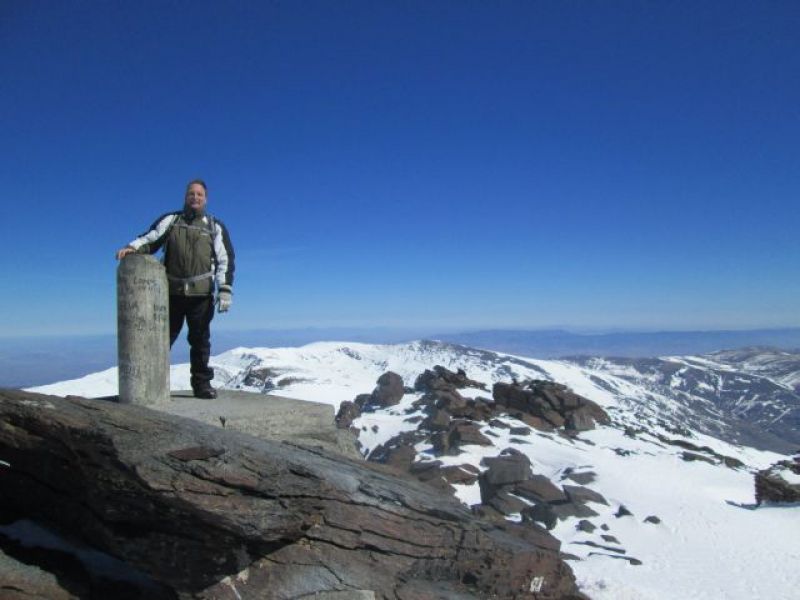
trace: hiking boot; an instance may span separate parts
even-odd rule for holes
[[[205,382],[193,388],[194,396],[198,398],[205,399],[213,399],[217,398],[217,393],[215,389],[209,383]]]

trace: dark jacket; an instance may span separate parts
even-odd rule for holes
[[[170,295],[202,296],[214,294],[214,281],[220,287],[232,288],[235,265],[235,255],[227,230],[222,222],[206,213],[196,214],[188,210],[166,213],[158,218],[146,232],[128,244],[139,253],[154,253],[164,246],[164,262],[169,282]]]

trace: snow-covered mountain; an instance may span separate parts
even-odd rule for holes
[[[552,532],[560,541],[584,591],[595,599],[794,598],[799,581],[796,566],[800,557],[800,521],[796,507],[763,506],[754,510],[753,473],[787,457],[764,449],[782,443],[788,448],[798,435],[796,381],[787,359],[775,362],[752,352],[643,360],[591,358],[539,360],[437,342],[422,341],[393,345],[322,342],[296,348],[237,348],[213,358],[217,385],[339,405],[374,390],[377,378],[389,370],[401,376],[407,389],[399,403],[363,412],[354,422],[365,455],[420,430],[427,416],[423,391],[411,388],[420,374],[436,365],[465,374],[486,388],[468,387],[458,391],[466,399],[491,401],[493,384],[530,380],[556,381],[605,409],[611,423],[569,434],[557,428],[535,429],[512,412],[474,423],[485,443],[464,443],[453,452],[439,453],[424,435],[413,446],[414,462],[486,472],[486,459],[514,451],[528,458],[533,471],[559,486],[577,482],[599,495],[586,503],[586,516],[562,515]],[[96,397],[116,394],[116,368],[79,379],[34,389],[42,393]],[[467,505],[481,504],[481,486],[475,480],[450,485]],[[172,367],[172,388],[188,388],[188,364]],[[761,450],[742,444],[744,440],[760,445]],[[507,518],[520,519],[520,512],[511,512]],[[760,434],[763,426],[772,427],[771,433]]]
[[[645,391],[658,412],[669,404],[678,407],[680,418],[686,426],[732,442],[782,452],[790,452],[800,447],[800,355],[771,349],[744,349],[735,351],[726,351],[700,356],[671,357],[647,359],[613,358],[575,358],[569,360],[594,372],[599,379],[605,380],[607,375],[628,381]],[[643,411],[642,407],[621,398],[632,410]]]

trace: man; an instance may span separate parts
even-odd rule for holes
[[[206,213],[207,187],[204,181],[197,179],[187,185],[183,210],[164,214],[156,220],[148,231],[117,252],[118,261],[130,253],[154,253],[164,246],[164,262],[169,284],[170,347],[175,343],[185,320],[188,326],[188,341],[190,346],[191,384],[196,398],[216,399],[217,393],[210,383],[215,374],[208,364],[210,353],[210,325],[214,312],[214,292],[215,282],[218,291],[216,304],[220,313],[228,311],[232,304],[232,289],[234,270],[234,252],[227,230],[222,222]]]

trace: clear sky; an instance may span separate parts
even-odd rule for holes
[[[161,213],[181,207],[185,181],[200,176],[209,184],[209,210],[227,224],[238,256],[234,307],[214,325],[232,329],[313,326],[420,326],[434,329],[496,327],[738,328],[800,325],[800,208],[800,2],[780,2],[519,2],[437,1],[117,2],[6,0],[0,3],[0,175],[3,237],[0,335],[113,332],[115,325],[115,250],[143,231]]]

